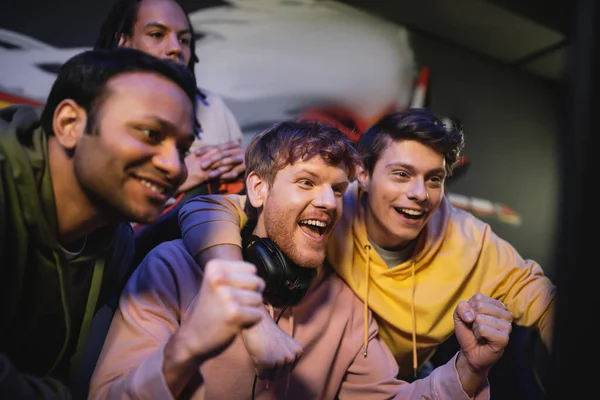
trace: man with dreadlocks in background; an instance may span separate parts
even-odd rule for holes
[[[239,125],[231,112],[220,97],[199,87],[197,95],[197,119],[199,123],[200,137],[193,143],[190,154],[184,159],[188,170],[188,178],[181,186],[160,219],[150,226],[136,226],[137,255],[134,265],[151,249],[163,241],[173,239],[179,236],[177,221],[178,210],[188,199],[198,194],[237,193],[243,190],[243,172],[245,171],[243,137]],[[198,60],[195,50],[195,39],[193,29],[188,16],[182,5],[177,0],[118,0],[113,6],[102,25],[95,45],[95,49],[107,49],[121,47],[128,47],[143,51],[159,58],[169,58],[186,65],[194,74],[194,67]]]

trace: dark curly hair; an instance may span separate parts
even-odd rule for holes
[[[386,115],[366,131],[357,142],[357,147],[362,157],[364,167],[368,173],[372,174],[375,165],[385,148],[390,142],[405,139],[415,140],[432,148],[442,154],[446,162],[446,173],[450,176],[457,162],[464,147],[464,134],[461,126],[454,124],[449,126],[427,109],[410,109],[403,111],[393,112]]]

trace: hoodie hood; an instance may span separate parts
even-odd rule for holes
[[[56,238],[58,227],[56,208],[48,159],[48,136],[41,127],[40,120],[43,108],[24,105],[16,105],[0,109],[0,161],[3,157],[10,167],[17,194],[17,200],[20,205],[23,220],[27,227],[28,233],[36,242],[57,251],[63,251]],[[109,225],[91,234],[84,251],[78,256],[76,262],[83,262],[96,257],[108,249],[112,244],[115,231],[115,225]]]
[[[10,166],[18,198],[10,199],[19,203],[23,220],[29,233],[38,242],[57,250],[61,249],[55,238],[57,225],[54,198],[47,157],[47,137],[40,126],[40,118],[42,111],[42,107],[15,105],[0,110],[0,147],[3,156]]]

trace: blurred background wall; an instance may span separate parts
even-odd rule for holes
[[[275,0],[189,1],[183,1],[198,35],[197,50],[200,60],[196,70],[200,86],[221,95],[236,115],[248,140],[257,130],[277,120],[310,114],[334,119],[359,131],[389,109],[400,109],[416,105],[428,107],[441,116],[457,119],[463,124],[466,136],[465,164],[447,185],[451,201],[488,221],[499,235],[512,243],[522,255],[536,259],[551,277],[555,275],[554,243],[559,215],[558,203],[560,111],[566,44],[566,17],[559,1],[475,0],[363,1]],[[17,0],[0,12],[0,107],[19,102],[42,103],[61,63],[77,52],[91,47],[112,1],[72,0]],[[421,72],[428,72],[423,96],[414,96]]]

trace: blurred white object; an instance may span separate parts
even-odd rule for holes
[[[14,48],[0,48],[0,91],[33,100],[43,102],[46,98],[56,77],[56,71],[67,59],[88,48],[77,48],[59,49],[35,39],[9,30],[0,29],[0,41]]]
[[[416,70],[414,56],[405,28],[336,1],[300,0],[230,0],[227,6],[204,8],[191,13],[190,18],[196,31],[204,35],[196,43],[200,61],[195,68],[199,86],[221,96],[231,109],[245,133],[258,129],[279,120],[298,116],[304,109],[321,105],[342,105],[364,120],[370,120],[391,106],[407,107],[411,98]],[[40,102],[45,101],[60,65],[75,54],[88,48],[57,48],[19,33],[0,29],[0,40],[13,48],[0,48],[0,91]]]
[[[195,30],[204,36],[195,43],[200,60],[195,70],[200,85],[222,96],[231,108],[242,127],[263,126],[280,119],[293,117],[307,107],[332,103],[345,106],[367,121],[391,105],[407,107],[411,98],[416,70],[414,56],[405,28],[335,1],[230,0],[228,6],[207,8],[190,13],[190,18]]]

